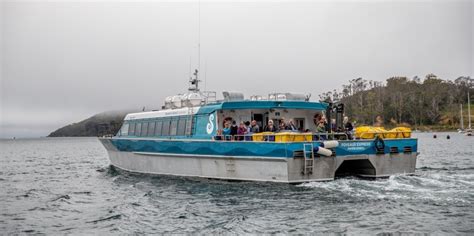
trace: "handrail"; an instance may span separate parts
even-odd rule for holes
[[[241,135],[214,135],[212,140],[221,141],[236,141],[255,142],[254,137],[258,137],[261,141],[266,142],[274,142],[279,138],[286,136],[292,139],[284,141],[276,141],[278,142],[296,142],[297,137],[303,137],[303,142],[306,141],[334,140],[338,137],[344,136],[347,141],[349,138],[348,134],[339,132],[337,133],[311,133],[293,133],[289,134],[277,133],[265,134],[261,133],[257,133]],[[316,135],[317,139],[313,139]],[[308,138],[309,135],[312,138]]]

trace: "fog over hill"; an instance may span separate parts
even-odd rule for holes
[[[136,111],[125,110],[123,111],[109,111],[100,113],[79,122],[68,125],[58,129],[49,134],[48,137],[67,137],[90,136],[97,136],[105,134],[115,134],[120,128],[123,120],[126,114]]]

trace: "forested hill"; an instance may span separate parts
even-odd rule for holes
[[[359,125],[364,124],[373,124],[376,116],[382,116],[385,126],[408,125],[417,128],[425,126],[438,127],[441,129],[452,129],[459,128],[460,124],[460,106],[463,105],[464,123],[467,127],[467,93],[470,88],[471,102],[474,95],[474,80],[469,77],[459,77],[453,81],[442,79],[433,74],[428,74],[423,78],[391,77],[384,82],[370,81],[360,78],[350,80],[348,85],[343,85],[341,91],[336,90],[324,93],[320,95],[321,100],[344,103],[346,114]],[[470,107],[474,108],[472,102]]]
[[[122,124],[123,119],[125,115],[134,111],[110,111],[97,114],[91,117],[76,123],[71,124],[60,128],[48,135],[48,137],[68,137],[91,136],[99,136],[107,134],[115,134],[120,128]]]

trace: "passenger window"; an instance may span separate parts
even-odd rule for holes
[[[135,129],[136,123],[131,123],[129,127],[129,135],[133,136],[134,134],[135,136]]]
[[[147,136],[148,124],[148,122],[144,122],[142,125],[141,136]]]
[[[191,135],[192,131],[192,119],[186,119],[186,126],[185,135]]]
[[[170,134],[171,136],[175,136],[177,133],[177,126],[178,120],[172,120],[171,123],[170,130]]]
[[[148,135],[146,136],[153,136],[155,131],[155,122],[149,122],[148,125]]]
[[[122,126],[121,130],[120,131],[120,136],[126,136],[128,135],[129,127],[129,123],[124,123]]]
[[[162,126],[163,122],[161,121],[157,121],[156,127],[155,130],[155,136],[161,136],[162,130]]]
[[[140,136],[141,134],[141,129],[142,123],[137,123],[136,125],[135,132],[135,136]]]
[[[182,136],[186,134],[185,133],[186,123],[187,119],[180,119],[178,122],[177,134],[178,136]]]
[[[170,121],[168,120],[164,121],[163,120],[162,135],[163,136],[169,136],[170,126]]]

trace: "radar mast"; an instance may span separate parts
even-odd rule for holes
[[[195,69],[195,72],[193,73],[194,77],[195,78],[191,77],[190,76],[189,84],[190,82],[190,86],[189,86],[188,90],[192,92],[196,92],[196,93],[200,91],[198,86],[199,82],[201,82],[202,81],[198,79],[198,71],[199,73],[198,69]]]

